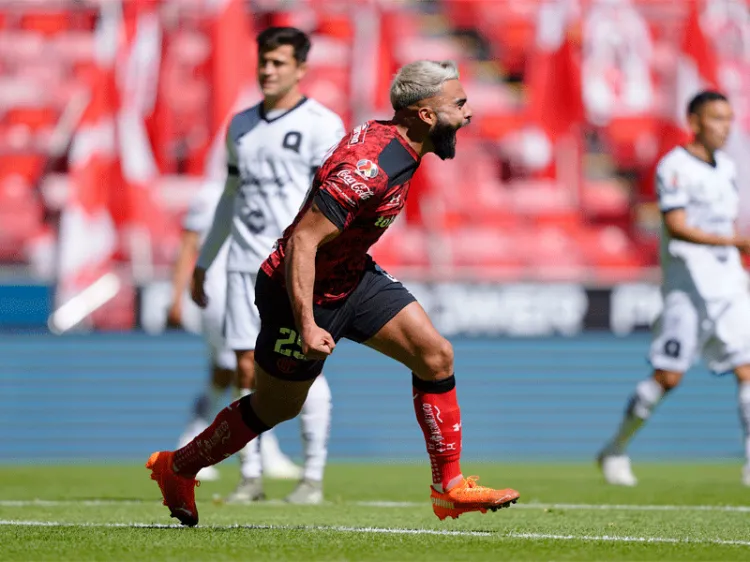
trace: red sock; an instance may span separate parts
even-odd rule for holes
[[[423,431],[431,464],[433,484],[442,486],[445,491],[450,483],[461,475],[460,463],[461,445],[461,426],[460,409],[457,402],[454,377],[440,381],[433,382],[423,381],[413,376],[413,391],[415,412],[420,426]]]
[[[180,474],[193,476],[202,468],[216,464],[240,450],[259,434],[248,427],[243,418],[239,399],[221,411],[211,425],[189,443],[175,452],[173,462],[174,471]],[[243,398],[249,400],[250,396]]]

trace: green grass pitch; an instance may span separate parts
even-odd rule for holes
[[[634,465],[641,484],[632,490],[605,486],[593,465],[503,464],[465,465],[464,474],[479,474],[481,483],[497,487],[514,487],[522,493],[520,502],[509,509],[487,514],[467,514],[456,520],[438,521],[429,505],[429,467],[425,465],[331,464],[326,474],[326,505],[295,507],[279,502],[295,483],[267,481],[268,502],[249,506],[231,506],[214,503],[213,498],[229,491],[237,481],[237,463],[224,463],[220,482],[203,483],[197,490],[201,524],[192,529],[178,527],[161,504],[158,489],[143,466],[0,466],[0,557],[1,561],[32,560],[191,560],[291,560],[307,562],[315,560],[452,560],[750,560],[750,490],[741,486],[739,464],[669,465]]]

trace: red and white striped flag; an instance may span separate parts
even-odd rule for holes
[[[96,32],[96,67],[91,78],[90,99],[73,138],[69,156],[70,184],[68,198],[61,215],[58,248],[58,289],[56,297],[58,304],[66,302],[111,270],[113,256],[117,248],[117,229],[110,210],[111,194],[120,187],[116,147],[115,117],[116,91],[114,79],[114,64],[116,48],[117,23],[110,13],[105,13]]]
[[[560,139],[571,134],[573,127],[584,120],[584,110],[582,94],[580,55],[572,40],[570,31],[578,16],[579,8],[576,0],[556,0],[540,6],[537,25],[535,47],[529,58],[527,84],[528,93],[527,120],[531,126],[525,138],[531,151],[535,154],[537,171],[546,177],[555,175],[554,157],[555,145]],[[537,140],[530,143],[529,138]]]
[[[569,0],[558,0],[540,5],[536,34],[536,43],[528,65],[529,69],[528,86],[529,103],[528,110],[529,118],[544,129],[552,141],[569,132],[571,127],[583,120],[584,112],[582,93],[580,56],[572,40],[570,31],[577,18],[578,12],[577,2]]]
[[[159,173],[148,134],[147,121],[153,112],[157,93],[162,46],[162,34],[160,21],[154,2],[147,0],[137,0],[126,7],[132,10],[126,12],[120,27],[120,47],[118,55],[118,82],[121,101],[117,116],[118,151],[124,184],[124,189],[116,211],[121,213],[129,255],[136,280],[152,277],[152,241],[161,237],[164,224],[155,196],[154,189]]]
[[[690,12],[683,33],[677,64],[673,97],[668,100],[660,143],[659,157],[678,145],[690,141],[690,134],[687,128],[686,108],[691,98],[702,90],[718,88],[718,63],[713,47],[703,31],[700,20],[698,0],[690,2]]]
[[[664,155],[677,146],[687,143],[692,138],[687,126],[687,105],[693,96],[705,89],[716,89],[718,85],[717,73],[718,65],[715,53],[701,26],[698,0],[692,0],[690,4],[690,11],[684,27],[676,67],[675,78],[671,92],[664,98],[659,123],[658,149],[654,160],[645,181],[649,193],[655,193],[655,173],[658,162]]]
[[[257,49],[253,34],[250,16],[242,0],[207,0],[212,9],[211,18],[211,29],[213,50],[212,58],[212,143],[206,161],[205,169],[207,177],[224,179],[225,171],[225,142],[226,130],[232,115],[260,100],[256,77]]]

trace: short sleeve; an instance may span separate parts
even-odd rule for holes
[[[661,165],[657,168],[656,177],[656,182],[659,207],[662,212],[667,212],[678,209],[684,208],[688,205],[689,197],[685,183],[684,177],[673,167]]]
[[[207,232],[211,226],[217,204],[222,192],[222,184],[215,182],[208,182],[202,186],[200,190],[194,195],[183,218],[182,225],[184,230],[201,233]]]
[[[322,179],[320,189],[315,199],[319,207],[329,220],[335,224],[342,230],[347,227],[362,210],[370,204],[380,190],[382,181],[380,177],[368,180],[360,174],[354,164],[346,163],[335,167]]]
[[[230,130],[227,135],[226,144],[227,176],[239,176],[240,174],[238,163],[238,158],[237,151],[234,140],[231,137]]]
[[[320,126],[316,129],[316,135],[313,142],[310,166],[312,168],[316,168],[320,167],[334,147],[338,144],[345,135],[345,131],[343,123],[341,119],[338,115],[331,113],[321,120]]]

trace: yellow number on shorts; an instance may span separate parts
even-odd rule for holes
[[[301,336],[298,336],[296,330],[281,327],[280,330],[280,335],[275,344],[274,351],[288,357],[292,356],[296,359],[300,360],[304,360],[307,358],[301,352]]]

